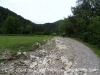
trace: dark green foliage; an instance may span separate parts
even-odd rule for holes
[[[50,34],[58,32],[57,31],[57,25],[52,23],[47,23],[43,25],[44,29],[44,34]]]
[[[92,38],[88,39],[90,40],[90,43],[95,44],[99,47],[100,47],[100,16],[96,16],[98,17],[93,17],[91,20],[91,22],[89,26],[89,29],[91,33],[90,36]]]
[[[6,20],[5,19],[4,23],[1,28],[2,30],[1,31],[4,35],[5,33],[8,34],[21,34],[23,32],[21,27],[23,27],[22,22],[20,22],[20,20],[16,18],[15,18],[12,16],[8,16]]]
[[[67,36],[72,37],[80,38],[81,39],[100,48],[100,0],[77,0],[77,4],[76,7],[72,7],[71,9],[73,14],[73,16],[69,16],[68,18],[64,19],[64,21],[62,21],[62,23],[59,27],[61,33],[64,32],[65,32]]]
[[[25,29],[27,29],[27,25],[32,25],[32,28],[31,29],[32,29],[33,27],[35,27],[35,24],[28,20],[27,20],[22,17],[18,15],[15,13],[7,9],[6,9],[0,6],[0,32],[1,34],[23,34],[26,30]],[[32,30],[31,31],[30,33],[32,32]],[[34,30],[33,31],[34,31]]]
[[[32,22],[28,20],[27,20],[13,12],[0,6],[0,34],[33,34],[44,35],[48,35],[53,33],[57,33],[58,31],[58,25],[60,22],[61,21],[53,23],[39,24],[35,24]]]
[[[44,23],[46,24],[38,25],[37,24],[36,30],[37,28],[37,32],[35,32],[35,34],[40,35],[50,35],[54,33],[58,33],[58,25],[57,25],[53,23]]]

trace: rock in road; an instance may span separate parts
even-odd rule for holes
[[[89,49],[91,48],[89,48],[80,42],[77,41],[69,38],[56,37],[52,39],[46,43],[47,44],[43,46],[41,50],[37,50],[36,52],[29,52],[28,55],[29,53],[29,58],[27,59],[22,59],[16,60],[12,61],[14,62],[10,61],[7,63],[6,64],[2,63],[0,67],[0,72],[3,74],[0,74],[1,75],[11,75],[9,74],[18,75],[100,75],[100,67],[98,57]],[[23,65],[21,65],[18,63],[22,62],[20,63]],[[15,64],[17,63],[19,65],[17,65]],[[10,64],[9,65],[9,66],[6,65]],[[2,73],[4,72],[5,74]]]

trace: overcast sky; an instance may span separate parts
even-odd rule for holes
[[[40,24],[46,23],[48,22],[52,23],[50,22],[54,22],[58,20],[63,19],[67,17],[68,17],[68,15],[72,14],[71,11],[71,6],[75,6],[76,4],[76,0],[0,0],[0,6],[7,8],[16,13],[19,15],[20,15],[26,19],[30,20],[35,23]]]

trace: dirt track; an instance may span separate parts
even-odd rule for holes
[[[56,43],[56,45],[60,45],[59,44],[61,45],[57,47],[60,47],[62,44],[63,48],[63,49],[58,48],[58,51],[59,49],[62,55],[63,56],[67,57],[65,58],[72,62],[72,64],[71,69],[75,69],[73,70],[77,69],[81,71],[82,72],[83,70],[83,74],[78,74],[81,75],[100,75],[100,71],[99,66],[100,68],[99,62],[97,56],[90,50],[91,49],[87,47],[83,44],[75,40],[68,38],[61,38],[57,37],[59,38],[54,38],[59,40],[57,41],[61,43]],[[64,48],[64,47],[65,44],[65,47],[68,47],[66,48]],[[71,75],[76,75],[74,74],[73,74]]]
[[[2,65],[1,69],[5,69],[4,67],[6,67],[6,69],[12,69],[13,70],[9,71],[8,70],[4,73],[6,73],[6,75],[10,75],[10,73],[13,73],[13,75],[21,75],[19,74],[24,75],[100,75],[100,70],[99,66],[100,68],[99,62],[97,56],[90,50],[91,49],[87,47],[81,43],[75,40],[68,38],[55,37],[55,38],[51,39],[53,40],[48,41],[48,43],[42,47],[42,50],[39,50],[35,52],[31,52],[27,53],[29,56],[29,58],[28,59],[24,59],[16,60],[12,62],[8,62],[9,66],[7,66],[4,65],[3,67]],[[15,63],[20,63],[19,60],[20,62],[21,60],[21,64],[24,64],[20,66],[17,65],[16,67],[18,68],[14,69]],[[5,74],[0,74],[0,75],[4,75]]]

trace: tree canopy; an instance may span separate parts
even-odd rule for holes
[[[59,25],[60,32],[64,31],[65,32],[67,36],[79,38],[85,41],[95,45],[98,47],[100,47],[100,0],[77,0],[76,4],[77,2],[76,6],[71,8],[73,15],[68,17],[69,18],[64,19],[64,20],[60,26]]]

